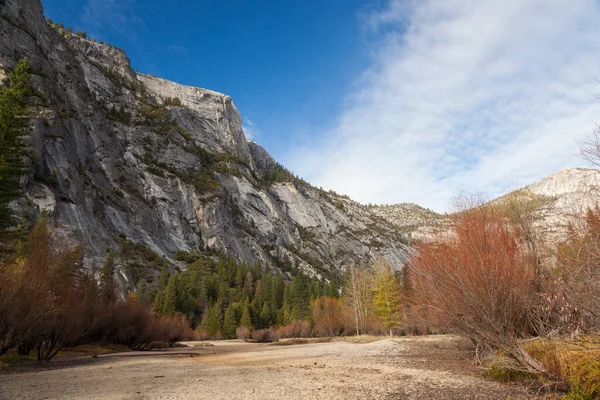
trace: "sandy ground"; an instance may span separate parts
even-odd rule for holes
[[[481,371],[472,365],[465,342],[450,336],[412,338],[386,339],[364,344],[341,342],[314,343],[285,346],[245,343],[236,341],[214,342],[214,346],[178,348],[166,352],[124,353],[99,357],[57,362],[49,368],[0,375],[0,399],[27,399],[369,399],[524,399],[537,398],[521,386],[490,381],[481,377]]]

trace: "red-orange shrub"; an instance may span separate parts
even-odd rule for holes
[[[279,340],[285,338],[291,338],[312,337],[312,329],[310,321],[302,320],[297,320],[287,325],[278,327],[274,333],[274,339]]]
[[[340,336],[353,329],[348,327],[348,323],[351,322],[352,316],[350,311],[346,305],[340,299],[328,297],[322,297],[311,301],[312,311],[312,317],[314,324],[314,331],[320,336]]]
[[[173,315],[166,314],[158,317],[158,327],[159,329],[158,340],[164,341],[168,343],[171,348],[176,342],[182,340],[189,340],[193,338],[193,332],[191,328],[190,323],[186,316],[180,313]]]
[[[273,329],[269,328],[270,329],[262,329],[258,330],[256,329],[252,331],[251,336],[253,341],[260,343],[265,343],[272,342],[274,339],[274,333]]]
[[[536,266],[518,234],[503,217],[501,212],[493,207],[483,206],[461,212],[457,218],[454,236],[441,243],[429,243],[421,245],[416,254],[412,257],[408,271],[413,290],[412,297],[413,305],[428,316],[429,321],[462,334],[477,342],[495,347],[512,345],[514,340],[526,336],[530,331],[530,315],[528,306],[530,294],[535,278]]]
[[[251,338],[251,334],[248,328],[244,327],[237,327],[236,330],[236,337],[241,340],[243,340],[245,341],[250,339]]]

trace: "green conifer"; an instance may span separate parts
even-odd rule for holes
[[[237,325],[236,316],[235,303],[232,303],[227,307],[224,318],[223,327],[223,337],[226,339],[230,339],[235,338]]]
[[[244,327],[250,330],[252,330],[253,327],[248,304],[246,302],[243,307],[243,311],[242,316],[240,323],[240,326]]]
[[[177,310],[177,285],[178,275],[174,273],[170,278],[168,282],[167,286],[164,292],[164,298],[163,302],[162,313],[167,314],[174,314]]]

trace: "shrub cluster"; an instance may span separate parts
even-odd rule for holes
[[[499,351],[505,358],[493,362],[487,375],[503,380],[536,377],[545,382],[569,391],[577,398],[595,398],[599,395],[600,315],[600,208],[589,209],[580,222],[572,225],[567,240],[559,245],[557,251],[548,255],[541,254],[541,241],[536,237],[531,211],[523,204],[515,204],[512,199],[499,205],[480,204],[457,213],[454,226],[454,234],[438,242],[422,244],[414,255],[408,267],[408,292],[407,313],[414,324],[455,332],[468,338],[477,345],[478,354],[493,354]]]
[[[54,241],[46,220],[42,217],[27,240],[10,259],[0,262],[0,355],[15,347],[20,355],[29,355],[34,349],[38,360],[50,360],[64,347],[90,343],[106,343],[123,344],[133,349],[148,349],[154,341],[163,341],[172,344],[178,340],[192,337],[189,321],[182,315],[168,315],[157,317],[149,306],[133,297],[124,302],[116,299],[113,280],[114,268],[109,257],[107,264],[98,274],[99,280],[83,269],[83,252],[81,247],[70,248],[62,247]]]

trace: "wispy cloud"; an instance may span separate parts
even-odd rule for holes
[[[144,26],[144,22],[138,15],[136,11],[136,0],[87,0],[82,12],[81,19],[91,35],[95,37],[103,37],[105,31],[110,31],[133,40],[137,40],[140,28]]]
[[[348,97],[335,129],[327,133],[326,139],[297,150],[287,163],[312,183],[346,193],[362,202],[388,203],[410,201],[439,210],[445,210],[453,194],[462,191],[481,191],[490,196],[500,194],[516,181],[525,184],[565,167],[578,164],[576,138],[586,137],[593,129],[595,117],[600,119],[600,104],[595,95],[600,89],[594,78],[600,69],[600,4],[594,0],[504,0],[431,0],[411,1],[391,0],[384,8],[374,12],[364,21],[365,29],[375,32],[379,37],[371,66],[357,82],[357,89]]]
[[[167,47],[168,51],[177,55],[188,55],[190,52],[190,50],[184,46],[177,44],[172,44]]]
[[[244,116],[243,119],[243,123],[242,127],[247,140],[248,141],[253,141],[257,139],[261,135],[261,131],[256,126],[253,121],[251,121],[248,117]]]

